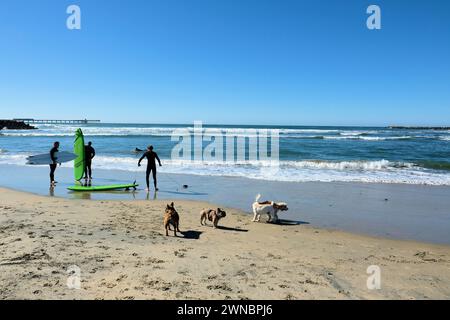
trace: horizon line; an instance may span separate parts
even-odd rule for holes
[[[173,122],[175,123],[165,122],[145,122],[123,121],[125,122],[117,121],[119,122],[112,121],[94,120],[99,122],[87,124],[128,124],[151,125],[179,125],[184,126],[193,125],[197,121],[202,122],[202,125],[211,126],[251,126],[272,127],[270,126],[279,127],[363,127],[386,128],[392,127],[407,128],[449,128],[450,124],[447,125],[443,124],[431,124],[424,125],[420,124],[393,124],[371,125],[364,125],[360,124],[356,125],[352,124],[341,124],[343,125],[335,124],[278,124],[234,123],[208,123],[201,120],[195,120],[191,122],[187,123],[181,123]],[[21,121],[25,119],[30,119],[39,120],[41,119],[27,118],[20,118],[16,117],[11,119],[4,119],[0,118],[2,120]],[[60,119],[45,119],[51,121],[59,120]],[[64,125],[64,123],[54,123],[59,124]],[[90,120],[86,118],[80,118],[85,119]]]

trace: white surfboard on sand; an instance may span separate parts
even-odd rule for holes
[[[53,162],[50,156],[50,153],[47,153],[43,154],[35,155],[27,157],[27,164],[32,165],[43,165],[52,164]],[[71,161],[77,158],[76,154],[69,152],[63,151],[61,152],[56,152],[54,156],[56,157],[56,162],[58,163],[62,163]]]

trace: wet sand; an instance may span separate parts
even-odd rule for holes
[[[200,201],[174,200],[181,218],[181,237],[165,236],[162,225],[163,211],[167,201],[81,200],[46,197],[0,188],[0,299],[252,299],[448,299],[450,295],[450,247],[417,242],[383,239],[324,229],[286,221],[282,224],[252,223],[248,214],[236,209],[226,209],[228,216],[220,221],[221,229],[200,225],[199,212],[204,207],[216,207]],[[368,276],[366,270],[371,265],[378,265],[381,271],[381,290],[369,290],[366,284]],[[67,288],[68,269],[74,265],[80,268],[81,289]]]
[[[66,187],[73,185],[72,168],[58,168],[56,174],[59,184],[51,193],[48,186],[48,168],[28,166],[0,165],[0,186],[43,195],[51,195],[73,199],[114,200],[138,200],[171,199],[207,201],[247,212],[251,212],[251,205],[257,193],[262,193],[262,200],[275,200],[287,202],[290,209],[284,216],[288,219],[305,222],[315,227],[326,228],[395,239],[412,240],[445,244],[450,244],[450,186],[438,186],[395,184],[321,182],[306,182],[302,183],[265,181],[243,178],[187,175],[159,173],[159,190],[158,194],[144,192],[144,172],[137,173],[122,171],[94,170],[94,184],[130,183],[136,179],[141,185],[137,192],[76,193],[67,191]],[[183,184],[189,185],[187,189],[182,188]]]

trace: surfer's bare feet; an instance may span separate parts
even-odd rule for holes
[[[151,189],[147,188],[145,190],[147,193],[151,191],[149,190]]]
[[[159,191],[159,189],[157,188],[155,188],[155,191]]]

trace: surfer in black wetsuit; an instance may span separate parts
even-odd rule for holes
[[[88,142],[88,145],[85,146],[85,161],[86,165],[85,170],[85,179],[92,179],[92,171],[91,167],[92,163],[92,160],[95,156],[95,150],[92,146],[92,142]]]
[[[58,149],[60,144],[58,143],[60,142],[54,142],[54,146],[53,147],[50,151],[50,157],[52,161],[52,162],[50,165],[50,182],[51,186],[53,186],[57,183],[54,179],[54,175],[57,165],[57,158],[56,154],[59,150]]]
[[[149,191],[150,190],[149,185],[149,176],[152,171],[153,174],[153,179],[154,183],[155,191],[158,191],[157,185],[156,172],[156,164],[155,160],[157,160],[159,164],[159,166],[162,166],[160,160],[158,156],[153,150],[153,146],[148,146],[147,150],[139,160],[138,162],[138,166],[142,165],[141,164],[141,161],[145,158],[147,158],[148,163],[147,161],[146,179],[147,189],[145,190]]]

